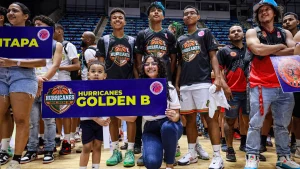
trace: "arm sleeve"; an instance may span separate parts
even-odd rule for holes
[[[144,40],[145,42],[144,37],[144,30],[143,30],[139,32],[136,39],[135,44],[135,53],[143,55],[144,53]]]
[[[105,57],[103,58],[107,57],[105,55],[105,49],[104,40],[102,36],[98,41],[97,46],[96,53],[96,57]]]
[[[218,50],[218,43],[214,36],[209,29],[207,29],[205,34],[205,38],[206,46],[207,51]]]
[[[68,56],[71,61],[76,58],[78,58],[78,55],[76,47],[71,43],[68,43],[68,47],[67,52],[68,50]]]

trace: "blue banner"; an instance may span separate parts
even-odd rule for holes
[[[275,71],[283,92],[300,92],[300,56],[296,55],[292,55],[294,56],[274,56],[270,57]]]
[[[164,115],[167,106],[166,85],[166,79],[141,79],[135,80],[111,80],[77,81],[68,81],[46,82],[43,83],[43,91],[42,118],[55,118],[78,117],[92,117],[115,116],[125,116]]]
[[[48,58],[52,58],[52,53],[53,31],[53,27],[0,27],[0,57],[18,59],[27,59]]]

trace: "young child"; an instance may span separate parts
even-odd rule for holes
[[[89,156],[91,151],[91,149],[93,149],[92,156],[92,169],[99,169],[100,160],[101,156],[101,147],[103,139],[103,131],[102,126],[108,126],[110,122],[110,118],[104,119],[99,117],[96,117],[92,118],[81,118],[82,137],[82,141],[83,147],[80,158],[80,169],[87,169],[87,165],[89,160]],[[92,61],[88,66],[88,80],[102,80],[106,79],[105,65],[97,60],[96,61]]]

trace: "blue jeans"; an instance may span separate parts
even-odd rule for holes
[[[38,135],[39,131],[39,122],[41,114],[41,97],[39,97],[35,99],[33,104],[30,116],[30,130],[28,143],[27,145],[28,151],[35,151],[35,153],[38,149],[39,143]],[[53,118],[43,118],[44,124],[44,147],[44,151],[53,151],[53,150],[55,146],[56,126],[55,119]]]
[[[176,123],[171,121],[167,118],[154,121],[147,121],[144,126],[144,131],[142,136],[143,146],[143,160],[144,164],[147,169],[158,169],[161,167],[163,158],[163,149],[164,151],[164,157],[167,164],[172,164],[174,163],[177,144],[182,134],[183,129],[182,124],[180,120]]]
[[[234,119],[238,117],[239,117],[239,113],[240,107],[242,110],[242,114],[245,115],[250,115],[247,112],[247,97],[246,92],[232,92],[232,96],[233,96],[232,100],[228,101],[228,104],[232,107],[229,110],[225,109],[225,117],[228,118]]]
[[[261,132],[261,128],[263,125],[264,120],[270,106],[271,108],[272,114],[274,122],[273,123],[277,154],[280,156],[285,155],[290,155],[290,149],[288,145],[289,143],[289,133],[287,128],[290,122],[292,115],[294,104],[294,100],[293,93],[283,93],[281,88],[268,88],[262,87],[262,93],[264,110],[264,114],[262,116],[260,112],[259,97],[259,91],[258,87],[250,88],[250,106],[251,106],[249,118],[250,118],[248,133],[247,137],[246,146],[247,154],[254,154],[258,155],[259,153],[261,138],[260,140]]]

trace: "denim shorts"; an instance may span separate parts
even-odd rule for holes
[[[15,92],[27,93],[34,97],[35,97],[38,88],[38,84],[34,69],[30,68],[13,67],[5,68],[0,67],[0,96],[8,96],[10,93]]]
[[[228,118],[237,118],[239,115],[240,110],[242,114],[245,115],[249,115],[247,111],[247,96],[246,92],[232,92],[233,97],[232,100],[228,101],[228,103],[231,107],[228,111],[226,108],[225,113],[225,117]]]

